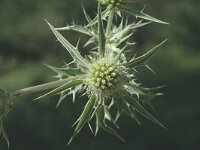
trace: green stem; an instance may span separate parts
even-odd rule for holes
[[[106,34],[107,37],[108,39],[111,33],[112,25],[114,17],[115,11],[115,10],[116,9],[112,8],[109,15],[107,27],[106,32]]]
[[[64,79],[56,81],[43,84],[35,86],[22,89],[9,93],[9,96],[10,98],[14,98],[22,96],[29,94],[36,93],[42,91],[44,91],[50,89],[55,88],[64,84],[72,79],[75,79],[73,78],[66,78],[68,79]]]

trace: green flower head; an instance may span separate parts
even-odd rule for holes
[[[124,0],[98,0],[100,4],[108,6],[108,8],[112,9],[113,8],[118,8],[123,5],[125,4]]]
[[[116,90],[119,83],[121,77],[120,74],[120,69],[115,63],[111,62],[105,58],[103,58],[91,64],[90,68],[89,66],[88,79],[87,78],[88,86],[88,91],[92,93],[93,92],[97,93],[95,94],[101,94],[102,92],[102,96],[108,96],[113,94],[112,90],[113,91]]]
[[[98,0],[99,2],[100,3],[104,5],[109,5],[116,6],[121,4],[125,1],[123,0]]]

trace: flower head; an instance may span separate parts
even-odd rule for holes
[[[100,5],[98,8],[98,15],[93,20],[88,16],[84,9],[84,13],[88,22],[88,26],[81,26],[73,24],[73,25],[60,28],[54,28],[51,24],[47,22],[60,43],[66,48],[74,60],[72,63],[60,68],[49,66],[49,68],[58,73],[59,79],[69,79],[62,85],[40,97],[38,99],[56,94],[61,94],[61,96],[58,105],[62,102],[67,95],[72,94],[75,96],[77,92],[83,92],[88,96],[88,100],[80,117],[77,121],[74,133],[71,138],[70,143],[79,132],[85,124],[90,122],[94,117],[96,120],[96,128],[95,135],[98,131],[101,128],[124,141],[122,137],[106,123],[109,121],[115,125],[122,113],[126,113],[139,124],[140,123],[136,115],[136,111],[155,123],[163,127],[165,127],[143,107],[143,104],[149,104],[151,107],[151,99],[158,95],[155,91],[161,87],[155,88],[146,88],[137,83],[135,75],[137,68],[146,66],[149,59],[156,53],[158,49],[166,40],[151,49],[145,54],[138,57],[127,58],[126,55],[128,49],[133,44],[130,44],[129,39],[132,35],[135,29],[146,25],[152,22],[165,23],[142,12],[131,11],[129,8],[123,9],[128,13],[145,20],[144,23],[141,19],[136,23],[127,24],[122,17],[120,25],[113,24],[113,20],[117,10],[114,7],[123,2],[123,0],[98,0],[102,4],[114,6],[101,12]],[[59,33],[60,30],[70,30],[82,33],[88,35],[89,39],[85,46],[91,44],[95,45],[93,49],[88,56],[82,56],[77,47],[75,47],[66,40],[64,36]],[[104,29],[105,25],[103,20],[107,20],[107,30]],[[114,115],[110,112],[114,110],[114,107],[117,108]]]
[[[121,5],[119,4],[123,4],[124,0],[98,0],[99,2],[100,3],[104,5],[107,5],[111,7],[117,7]]]

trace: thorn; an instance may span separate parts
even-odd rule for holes
[[[147,65],[145,65],[152,73],[156,74],[156,72],[151,68]]]
[[[141,11],[142,12],[143,12],[147,5],[145,4]]]
[[[89,128],[91,131],[93,135],[94,133],[94,132],[89,122],[88,123]]]
[[[80,37],[76,45],[77,50],[80,42]]]

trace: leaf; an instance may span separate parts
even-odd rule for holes
[[[139,102],[135,101],[131,96],[127,96],[129,97],[125,100],[134,108],[141,114],[145,117],[153,122],[158,125],[164,128],[165,129],[167,128],[163,125],[153,116],[141,105],[140,106]]]
[[[108,126],[108,125],[105,124],[100,127],[103,129],[107,132],[111,134],[116,137],[122,141],[126,143],[126,142],[115,130]]]
[[[93,111],[94,111],[94,107],[95,101],[96,100],[95,95],[91,95],[91,96],[86,105],[85,106],[85,107],[81,115],[78,120],[78,123],[70,140],[68,143],[69,145],[75,137],[80,131],[85,124],[86,123],[90,120],[90,117]]]
[[[130,25],[123,28],[124,29],[119,29],[120,27],[115,31],[114,29],[111,39],[111,40],[115,45],[116,43],[116,47],[123,48],[125,46],[126,46],[128,40],[133,33],[132,30],[133,32],[133,30]]]
[[[142,22],[144,23],[139,22],[137,23],[135,23],[131,24],[131,28],[134,29],[142,27],[147,25],[151,23],[152,22]]]
[[[93,26],[98,23],[98,14],[97,16],[85,27],[89,27]],[[109,14],[109,9],[105,9],[101,14],[103,21]]]
[[[106,124],[105,119],[106,119],[106,115],[109,115],[107,114],[106,114],[104,106],[103,106],[101,107],[100,107],[96,113],[96,133],[94,134],[97,134],[99,128],[101,128],[105,130],[107,132],[118,138],[124,142],[126,141],[116,132],[116,131]]]
[[[83,12],[86,19],[88,23],[92,22],[91,18],[89,16],[86,12],[83,6],[82,4],[82,6]],[[97,28],[95,26],[91,25],[92,26],[85,26],[87,27],[85,28],[90,27],[93,33],[94,33],[93,36],[95,36],[96,31],[97,33]]]
[[[133,24],[123,26],[121,22],[120,26],[115,30],[117,31],[113,31],[113,36],[112,34],[111,40],[124,38],[125,37],[131,34],[133,34],[133,29],[135,29],[149,24],[150,23],[152,22],[147,22],[143,23],[137,22],[139,23],[131,23]]]
[[[73,102],[75,102],[76,94],[79,90],[80,92],[82,88],[82,84],[80,84],[76,86],[61,92],[60,95],[60,97],[57,103],[56,107],[57,109],[62,102],[68,95],[72,94],[73,98]]]
[[[117,106],[118,110],[118,114],[115,120],[116,122],[119,116],[120,118],[120,115],[124,112],[130,117],[136,121],[140,126],[141,124],[139,120],[135,114],[135,111],[133,111],[128,103],[124,100],[120,98],[121,99],[116,99]]]
[[[129,38],[132,36],[132,33],[129,34],[125,36],[123,35],[119,40],[116,46],[117,47],[122,48],[126,46]]]
[[[154,47],[146,53],[141,56],[140,56],[136,58],[131,59],[126,65],[130,67],[137,67],[142,65],[146,65],[145,64],[159,49],[157,49],[167,41],[168,40],[164,40],[164,41]]]
[[[58,68],[48,65],[46,65],[46,66],[55,72],[61,75],[62,76],[67,76],[65,77],[80,75],[83,73],[79,68],[70,68],[68,67]]]
[[[77,32],[82,33],[86,35],[92,36],[92,32],[88,29],[85,27],[84,27],[77,25],[74,24],[74,25],[64,27],[56,28],[54,29],[62,31],[63,30],[76,31]]]
[[[83,81],[82,79],[76,79],[72,80],[66,83],[61,86],[56,88],[49,92],[35,99],[36,100],[44,98],[50,96],[57,94],[70,88],[77,85],[81,84]]]
[[[123,107],[121,98],[115,98],[115,102],[117,107],[117,114],[116,112],[115,123],[118,119],[122,114],[124,112],[124,108]],[[131,113],[130,112],[130,114],[131,114]]]
[[[60,97],[56,105],[56,108],[58,108],[63,101],[69,94],[70,91],[68,90],[66,91],[64,91],[60,93]]]
[[[105,51],[105,40],[106,42],[104,31],[103,24],[102,15],[101,17],[101,12],[100,3],[98,6],[98,43],[100,56],[102,56],[103,58]]]
[[[98,43],[98,39],[96,35],[92,37],[85,43],[84,47],[88,46],[89,44],[93,44],[97,45]]]
[[[82,9],[85,17],[88,22],[88,24],[91,20],[91,19],[88,14],[87,14],[83,5],[82,4]]]
[[[121,22],[120,26],[116,29],[111,32],[113,32],[112,35],[111,39],[112,43],[116,45],[115,47],[117,47],[121,49],[125,49],[127,47],[129,38],[133,35],[135,29],[149,24],[151,22],[139,23],[141,22],[135,23],[131,23],[133,24],[123,26],[123,22]],[[123,52],[122,50],[121,52]]]
[[[137,86],[135,86],[131,85],[133,86],[125,85],[124,86],[125,90],[132,95],[134,94],[137,95],[138,99],[139,97],[139,95],[145,95],[145,93]]]
[[[60,41],[63,46],[67,49],[70,54],[78,64],[84,67],[87,67],[88,66],[88,62],[81,56],[77,48],[70,44],[57,30],[47,21],[46,21],[48,24],[50,28],[57,38],[59,42]]]
[[[107,118],[107,120],[112,122],[113,120],[109,111],[107,107],[107,106],[104,105],[104,116],[106,120]]]
[[[121,9],[127,13],[136,17],[139,18],[150,21],[163,24],[169,24],[153,17],[148,15],[148,14],[141,12],[143,11],[138,11],[132,10],[128,8],[123,8],[125,9]]]
[[[97,108],[95,114],[96,112],[95,116],[96,114],[96,125],[95,136],[96,136],[100,128],[102,123],[104,120],[104,114],[103,105],[102,105]]]

